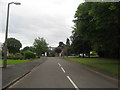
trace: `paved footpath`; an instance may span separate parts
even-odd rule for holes
[[[2,87],[4,87],[10,83],[12,81],[24,74],[28,72],[36,66],[37,66],[42,63],[46,60],[45,58],[41,58],[41,59],[34,60],[29,62],[24,63],[15,65],[8,65],[8,67],[6,68],[2,68]]]
[[[45,62],[41,64],[36,68],[32,70],[32,72],[27,75],[23,78],[15,83],[11,86],[8,88],[73,88],[77,90],[82,90],[77,88],[118,88],[118,83],[108,78],[106,78],[96,73],[90,71],[85,68],[84,66],[70,61],[64,60],[62,58],[54,57],[49,57],[47,58],[46,58]],[[109,90],[107,89],[106,89],[104,90]]]

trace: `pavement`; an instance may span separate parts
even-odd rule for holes
[[[8,85],[13,81],[23,75],[28,72],[36,66],[37,66],[43,63],[43,61],[44,63],[46,59],[45,58],[41,58],[41,59],[34,60],[29,62],[24,63],[15,65],[8,65],[7,68],[2,68],[2,87],[4,87]]]
[[[108,78],[103,76],[88,69],[83,65],[79,64],[56,57],[45,57],[47,58],[42,58],[40,61],[43,59],[44,59],[44,62],[37,67],[32,70],[31,72],[9,87],[10,88],[12,89],[17,88],[63,88],[75,90],[82,90],[82,88],[88,88],[88,89],[89,90],[89,88],[97,88],[99,90],[98,88],[105,88],[104,90],[108,90],[109,87],[109,90],[118,90],[118,82],[113,80],[112,79],[108,77]],[[10,72],[8,67],[8,72],[4,72],[4,74],[8,73],[8,75],[7,75],[3,77],[8,77],[6,78],[4,78],[4,86],[8,78],[12,78],[13,77],[8,76],[9,74]],[[21,71],[16,70],[16,74]],[[19,70],[23,70],[23,67],[18,67],[22,69]],[[15,71],[11,71],[11,73],[15,73]],[[27,62],[26,64],[28,64]],[[93,90],[95,89],[91,89]]]

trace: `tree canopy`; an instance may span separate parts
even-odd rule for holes
[[[46,39],[42,38],[38,37],[39,38],[36,38],[33,44],[35,49],[36,54],[39,56],[43,53],[47,52],[48,50],[48,45],[45,40]]]
[[[58,48],[55,48],[55,52],[58,54],[61,53],[62,49],[60,47],[56,47]]]
[[[14,53],[12,54],[18,53],[20,49],[22,46],[21,42],[18,40],[14,38],[8,38],[7,41],[7,46],[9,53]]]
[[[120,2],[91,2],[91,3],[86,2],[79,5],[75,14],[74,20],[73,21],[75,24],[73,28],[75,30],[73,30],[71,38],[72,42],[72,47],[75,53],[85,53],[91,51],[89,50],[94,50],[98,52],[99,56],[104,57],[108,57],[119,58],[120,54],[120,49],[119,47],[120,45],[118,41],[120,38],[119,32],[120,26]]]
[[[30,51],[35,52],[35,48],[32,46],[28,46],[24,47],[21,51],[24,51],[22,52],[26,51]]]

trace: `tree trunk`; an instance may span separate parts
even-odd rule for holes
[[[84,55],[84,51],[83,54],[83,59],[85,56]]]

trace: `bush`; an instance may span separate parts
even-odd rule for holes
[[[0,49],[0,60],[2,57],[2,51]]]
[[[17,54],[9,53],[7,57],[9,59],[15,59],[13,60],[23,59],[25,57],[20,53],[15,53]]]
[[[96,51],[93,51],[89,54],[92,55],[97,55]]]
[[[36,58],[40,58],[40,56],[36,56]]]
[[[13,53],[9,53],[7,57],[7,59],[14,59],[15,57]]]
[[[25,51],[24,53],[25,59],[29,59],[34,58],[37,56],[31,51]]]
[[[15,56],[16,59],[23,59],[25,57],[20,53],[16,53]]]
[[[50,53],[49,55],[48,53],[48,57],[55,57],[55,54],[54,53]]]

